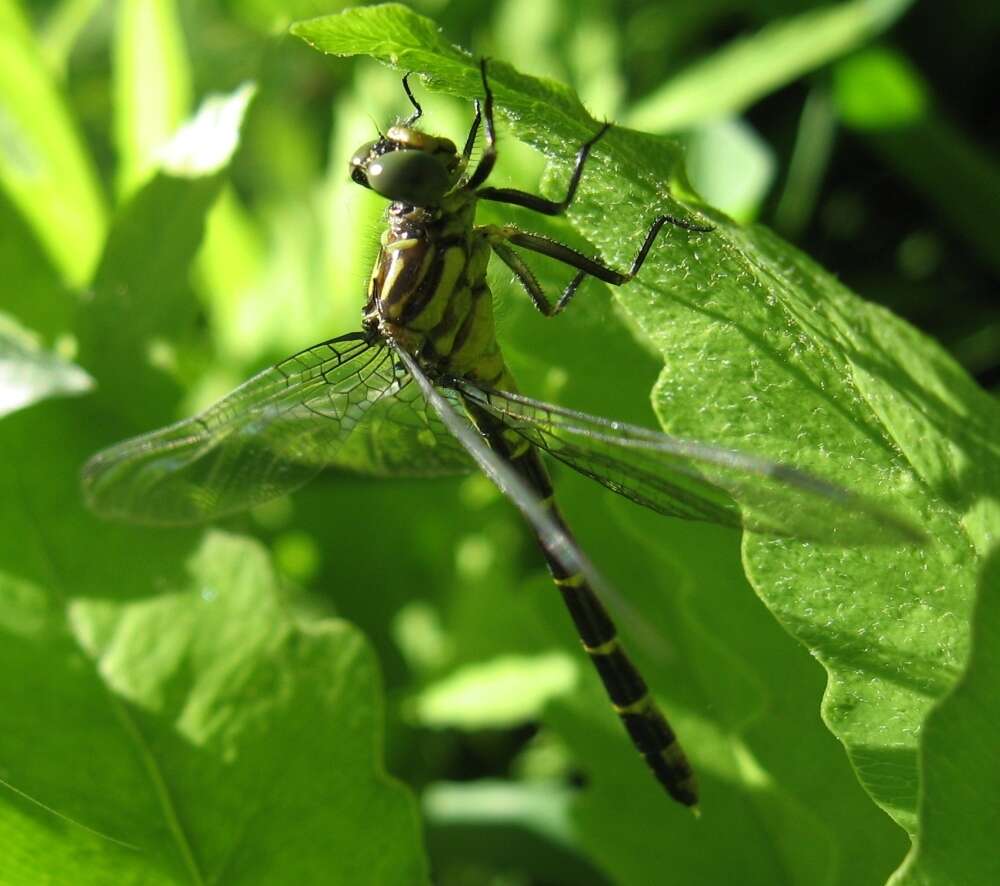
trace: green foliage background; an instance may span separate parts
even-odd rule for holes
[[[984,298],[998,275],[996,125],[946,63],[949,51],[986,84],[1000,15],[970,3],[932,11],[897,0],[675,4],[506,0],[494,5],[430,3],[338,11],[335,4],[269,0],[0,3],[0,845],[0,883],[648,884],[653,883],[963,884],[997,883],[997,592],[998,409],[991,393],[1000,363],[997,309]],[[498,182],[558,192],[574,150],[604,115],[620,122],[593,157],[569,220],[552,222],[484,207],[483,218],[510,217],[627,265],[655,208],[704,213],[717,227],[710,237],[669,232],[634,283],[614,295],[592,283],[557,321],[538,317],[502,272],[494,276],[504,351],[528,393],[801,465],[889,503],[929,532],[923,548],[792,543],[657,518],[561,472],[555,475],[565,509],[586,550],[618,587],[625,634],[691,754],[705,789],[700,821],[668,802],[634,756],[585,663],[523,526],[482,477],[419,483],[331,473],[289,499],[207,529],[159,531],[102,523],[83,510],[76,474],[97,448],[192,412],[260,367],[319,339],[355,328],[383,205],[345,179],[346,158],[380,126],[405,111],[398,71],[414,70],[429,129],[462,138],[479,85],[473,55],[491,55],[501,129]],[[930,333],[855,295],[804,253]],[[554,289],[562,275],[538,265],[539,276]]]

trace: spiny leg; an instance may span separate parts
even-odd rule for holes
[[[466,167],[469,161],[475,142],[482,117],[482,108],[478,99],[475,99],[474,104],[476,113],[468,134],[462,153],[463,163]]]
[[[480,62],[481,77],[484,93],[484,98],[481,110],[484,125],[485,143],[484,151],[478,165],[465,186],[468,190],[478,188],[490,175],[497,160],[496,139],[493,110],[493,95],[488,83],[487,72],[487,59],[483,58]],[[480,109],[477,101],[477,124]]]
[[[507,188],[479,188],[492,172],[497,156],[495,127],[493,111],[493,94],[488,82],[487,69],[487,59],[483,58],[480,63],[481,77],[484,94],[483,115],[486,146],[479,164],[465,187],[472,189],[478,188],[477,197],[484,199],[518,205],[549,215],[560,215],[574,198],[585,163],[592,147],[610,128],[610,123],[604,123],[597,133],[581,146],[577,153],[568,190],[563,200],[553,201],[520,190]]]
[[[467,184],[467,188],[478,188],[476,196],[482,199],[522,206],[547,215],[558,215],[563,213],[573,200],[587,159],[593,146],[610,129],[611,123],[605,122],[597,132],[578,149],[567,193],[562,200],[554,201],[521,190],[508,188],[479,188],[492,171],[497,157],[492,91],[488,84],[487,69],[487,59],[483,58],[480,64],[482,82],[484,93],[483,118],[485,123],[486,145],[482,159]],[[479,107],[477,102],[477,120]]]
[[[422,115],[422,108],[415,98],[409,85],[408,81],[412,71],[404,75],[402,79],[402,84],[404,91],[414,110],[410,117],[405,120],[403,125],[407,127],[416,122]]]
[[[561,215],[572,202],[575,196],[585,164],[593,146],[610,129],[611,123],[605,122],[595,135],[580,147],[575,157],[573,170],[566,194],[562,200],[554,201],[517,189],[484,187],[477,190],[477,198],[520,206],[547,215],[554,216]]]
[[[538,310],[546,316],[553,316],[562,311],[573,297],[585,277],[592,276],[612,285],[621,286],[636,276],[646,259],[652,245],[663,226],[668,223],[690,231],[705,232],[712,230],[710,226],[699,225],[688,220],[668,215],[661,215],[654,220],[628,271],[620,272],[555,240],[509,227],[488,229],[488,237],[494,251],[517,276]],[[508,246],[508,242],[578,269],[578,273],[574,276],[555,303],[550,302],[531,270],[520,256]]]
[[[628,272],[620,272],[561,243],[539,235],[523,232],[511,227],[486,229],[493,249],[519,279],[539,311],[547,316],[552,316],[562,311],[573,297],[586,276],[593,276],[613,285],[622,285],[632,279],[640,270],[659,232],[666,223],[694,232],[710,232],[712,227],[663,213],[654,219]],[[586,161],[594,144],[605,135],[612,124],[605,122],[599,130],[578,149],[566,194],[562,200],[554,201],[518,189],[481,187],[475,192],[478,198],[517,205],[551,216],[563,214],[575,197]],[[554,305],[549,301],[537,280],[524,261],[504,243],[504,240],[579,269]],[[486,58],[479,63],[485,99],[482,108],[476,103],[477,115],[467,140],[464,155],[469,156],[481,114],[485,122],[486,146],[482,159],[467,183],[466,188],[477,188],[490,174],[496,161],[495,132],[493,113],[493,95],[488,83]]]

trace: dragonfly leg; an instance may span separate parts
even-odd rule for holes
[[[487,72],[487,59],[483,58],[480,62],[481,77],[484,93],[484,98],[481,108],[482,119],[484,124],[485,144],[484,151],[479,163],[466,184],[466,189],[474,189],[479,187],[490,175],[497,159],[496,142],[493,108],[493,95],[488,83]],[[474,131],[477,127],[480,114],[480,109],[477,102],[477,121],[474,125]],[[471,151],[471,145],[467,142],[466,148]],[[470,134],[470,139],[474,136],[474,132]]]
[[[659,232],[666,223],[697,232],[708,232],[711,228],[695,224],[687,220],[668,215],[661,215],[654,220],[628,271],[620,272],[559,242],[540,235],[521,231],[510,226],[489,228],[487,236],[494,251],[516,275],[540,312],[547,316],[553,316],[562,311],[573,297],[585,277],[592,276],[612,285],[620,286],[631,280],[640,270]],[[553,259],[579,270],[554,304],[548,300],[530,269],[523,260],[507,243],[513,244]]]
[[[422,115],[422,108],[415,98],[409,85],[409,78],[413,72],[407,72],[402,79],[402,85],[405,93],[414,110],[410,117],[405,120],[403,125],[409,127],[419,119]]]
[[[554,201],[521,190],[509,188],[480,188],[477,192],[477,198],[516,205],[547,215],[554,216],[561,215],[573,201],[582,175],[583,169],[592,148],[604,135],[612,125],[606,121],[597,132],[578,149],[574,163],[574,167],[566,193],[562,200]]]
[[[467,167],[475,142],[482,117],[482,107],[480,102],[477,98],[474,103],[476,113],[470,129],[462,152],[463,164]]]
[[[594,144],[604,135],[612,124],[606,122],[577,152],[572,175],[566,195],[561,201],[553,201],[520,190],[507,188],[481,188],[476,192],[479,198],[519,205],[547,215],[558,215],[564,212],[574,198],[583,170],[584,165]],[[467,183],[466,188],[475,189],[484,183],[492,171],[497,157],[492,91],[488,83],[487,68],[488,61],[484,57],[480,63],[481,76],[484,94],[482,112],[486,142],[484,153],[479,164]],[[477,102],[477,120],[470,135],[470,141],[474,136],[479,117],[479,108]],[[466,150],[471,150],[471,145],[467,141]]]

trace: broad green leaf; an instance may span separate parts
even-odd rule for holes
[[[0,537],[0,757],[4,765],[0,794],[0,882],[9,883],[66,882],[81,883],[301,882],[414,884],[426,881],[415,803],[387,777],[382,764],[382,703],[374,657],[356,629],[341,621],[297,609],[297,597],[280,583],[261,544],[231,533],[160,533],[103,525],[82,513],[73,470],[94,443],[95,414],[83,400],[49,402],[0,421],[0,449],[14,456],[0,463],[0,526],[21,525],[22,532]]]
[[[72,582],[45,587],[23,581],[8,560],[0,576],[3,673],[2,738],[5,780],[14,790],[0,789],[0,828],[9,851],[0,860],[0,877],[6,882],[195,882],[270,883],[289,880],[345,884],[368,882],[410,884],[425,881],[414,803],[382,771],[377,675],[371,653],[355,630],[335,620],[299,621],[291,614],[260,545],[239,537],[211,533],[187,562],[187,576],[152,598],[133,602],[72,597]],[[62,560],[72,552],[48,549],[48,556]],[[44,526],[30,541],[45,546]]]
[[[92,288],[79,316],[80,360],[98,383],[101,397],[132,422],[133,428],[150,428],[170,415],[178,394],[166,371],[170,369],[170,342],[186,332],[197,310],[189,284],[190,266],[200,246],[206,215],[218,196],[227,165],[238,142],[240,126],[254,88],[245,84],[227,97],[208,97],[192,120],[180,129],[161,151],[162,171],[145,185],[117,212]]]
[[[924,729],[921,759],[923,778],[919,809],[921,834],[905,864],[891,881],[894,886],[988,886],[1000,880],[1000,857],[996,851],[1000,828],[996,813],[996,799],[1000,791],[1000,769],[996,757],[996,737],[1000,728],[1000,705],[997,698],[997,687],[1000,683],[1000,557],[995,551],[984,567],[973,623],[972,649],[967,669],[957,687],[930,713]]]
[[[118,153],[117,186],[120,199],[126,199],[156,171],[159,152],[190,112],[191,100],[191,73],[181,25],[175,0],[123,0],[117,6],[113,54],[115,98],[115,141]]]
[[[29,333],[4,314],[0,313],[0,417],[48,397],[81,394],[90,389],[92,383],[88,375],[76,366],[53,353],[43,350]]]
[[[105,212],[96,174],[69,112],[44,63],[42,52],[15,0],[0,0],[0,185],[29,222],[63,278],[70,284],[79,285],[88,279],[97,261],[105,227]]]
[[[628,116],[629,126],[663,132],[687,128],[699,122],[739,112],[768,94],[857,47],[888,28],[912,4],[912,0],[852,0],[847,2],[808,10],[788,19],[776,21],[752,36],[742,38],[698,62],[671,79],[658,90],[634,106]]]
[[[672,432],[746,449],[817,472],[864,495],[890,501],[926,529],[933,541],[924,547],[843,548],[745,536],[743,558],[755,589],[780,622],[826,666],[830,681],[822,710],[827,723],[845,745],[867,790],[903,827],[913,830],[918,786],[916,755],[920,726],[928,709],[953,683],[964,665],[975,576],[990,539],[986,522],[971,518],[977,498],[997,491],[998,407],[936,346],[886,311],[864,304],[801,254],[763,229],[742,229],[714,215],[715,231],[700,235],[671,230],[657,245],[638,279],[617,298],[665,364],[653,401],[663,422]],[[677,148],[665,140],[617,128],[595,149],[571,218],[612,264],[626,268],[653,207],[684,213],[675,200],[685,195]],[[400,6],[388,5],[301,23],[293,31],[318,48],[333,53],[369,52],[386,63],[425,73],[429,86],[470,99],[481,93],[475,60],[448,44],[430,23]],[[582,139],[597,127],[570,92],[556,83],[525,77],[496,61],[490,71],[498,107],[519,137],[565,165]]]

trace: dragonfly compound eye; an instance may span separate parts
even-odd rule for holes
[[[366,173],[366,168],[376,151],[379,142],[373,141],[363,145],[355,152],[351,158],[349,166],[351,179],[355,182],[365,187],[370,187]]]
[[[427,206],[437,204],[452,186],[452,178],[444,162],[438,157],[421,150],[403,149],[384,154],[370,161],[365,169],[369,186],[378,193],[389,199],[417,206]]]

